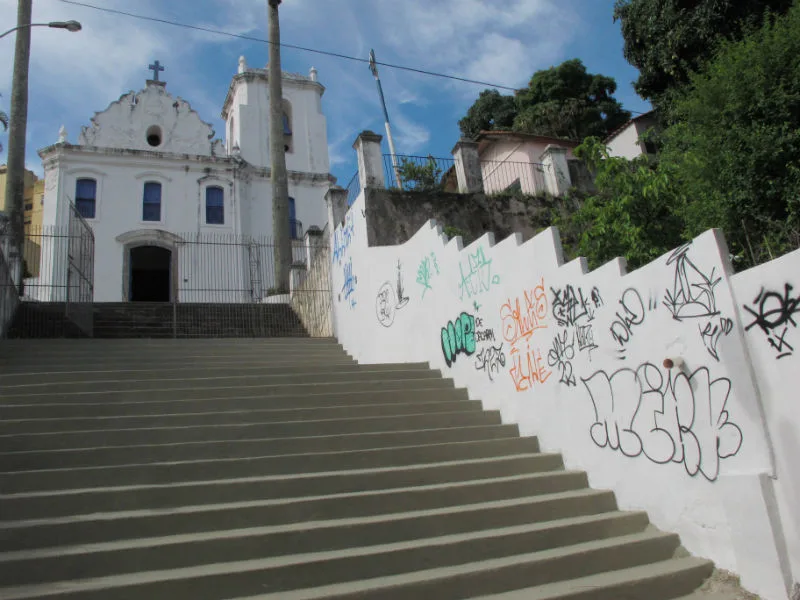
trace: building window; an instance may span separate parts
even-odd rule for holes
[[[296,210],[295,199],[292,197],[288,197],[288,206],[290,230],[290,239],[297,240],[302,238],[302,223],[296,219]]]
[[[25,211],[29,211],[33,210],[33,205],[32,203],[28,203],[24,205],[24,209]]]
[[[160,183],[156,182],[147,182],[144,184],[142,221],[161,221],[161,197],[162,187]]]
[[[216,186],[211,186],[206,188],[206,223],[220,225],[224,224],[224,191],[222,187]]]
[[[96,197],[97,185],[96,180],[87,178],[77,179],[76,185],[75,202],[75,206],[78,212],[83,218],[90,219],[94,219],[96,214]]]
[[[283,119],[283,130],[285,151],[291,153],[293,149],[293,145],[292,141],[293,137],[292,124],[292,110],[291,105],[285,98],[283,101],[283,111],[282,115]]]

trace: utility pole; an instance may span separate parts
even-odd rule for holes
[[[278,7],[282,0],[268,0],[269,32],[269,67],[268,71],[270,102],[270,145],[273,218],[275,285],[279,294],[289,293],[290,281],[290,269],[292,261],[292,243],[290,236],[288,186],[283,129],[282,82],[282,75],[280,49],[280,31]]]
[[[395,175],[395,183],[398,188],[402,189],[402,182],[400,176],[398,162],[392,135],[389,117],[381,82],[379,77],[374,50],[370,49],[369,65],[370,69],[376,81],[379,95],[385,119],[385,126],[392,164]]]
[[[23,216],[25,161],[25,145],[27,118],[28,92],[28,77],[31,28],[32,0],[18,0],[17,29],[12,81],[12,87],[9,126],[6,191],[6,202],[10,207],[11,247],[10,264],[15,283],[21,295],[23,282],[23,256],[24,234]]]

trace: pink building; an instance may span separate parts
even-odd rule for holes
[[[542,156],[548,146],[559,146],[565,149],[567,160],[574,158],[572,151],[579,142],[538,135],[508,131],[483,131],[476,138],[481,165],[484,191],[488,194],[509,190],[518,189],[527,194],[534,195],[547,191],[547,175]]]

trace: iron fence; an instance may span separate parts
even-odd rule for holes
[[[480,161],[484,192],[489,195],[509,191],[517,191],[527,195],[539,195],[546,192],[545,165],[538,163],[534,163],[503,161]]]
[[[274,258],[276,245],[269,236],[214,235],[196,233],[180,235],[171,268],[175,291],[172,298],[173,312],[173,336],[179,337],[237,336],[242,337],[332,336],[330,293],[329,248],[323,231],[314,230],[305,240],[294,240],[292,244],[292,263],[288,290],[281,290],[276,275]]]
[[[424,157],[420,156],[394,155],[397,161],[396,170],[393,162],[392,155],[386,154],[383,157],[385,182],[387,188],[400,188],[406,191],[457,191],[457,184],[455,170],[455,160],[451,158],[438,158],[431,156]]]
[[[66,226],[25,226],[21,257],[22,280],[20,300],[6,334],[13,337],[49,337],[60,336],[91,337],[93,330],[94,268],[94,235],[91,228],[73,206],[69,205]]]
[[[346,189],[347,189],[348,206],[352,206],[352,205],[357,199],[361,191],[361,187],[359,174],[358,170],[351,179]]]

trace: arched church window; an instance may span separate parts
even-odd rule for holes
[[[222,187],[216,186],[210,186],[206,188],[206,223],[219,225],[224,224],[224,191]]]
[[[143,201],[143,221],[161,221],[161,199],[162,187],[160,183],[156,182],[147,182],[144,184]]]
[[[94,219],[96,214],[96,198],[97,184],[96,180],[89,178],[79,178],[76,183],[75,206],[79,214],[86,219]]]

